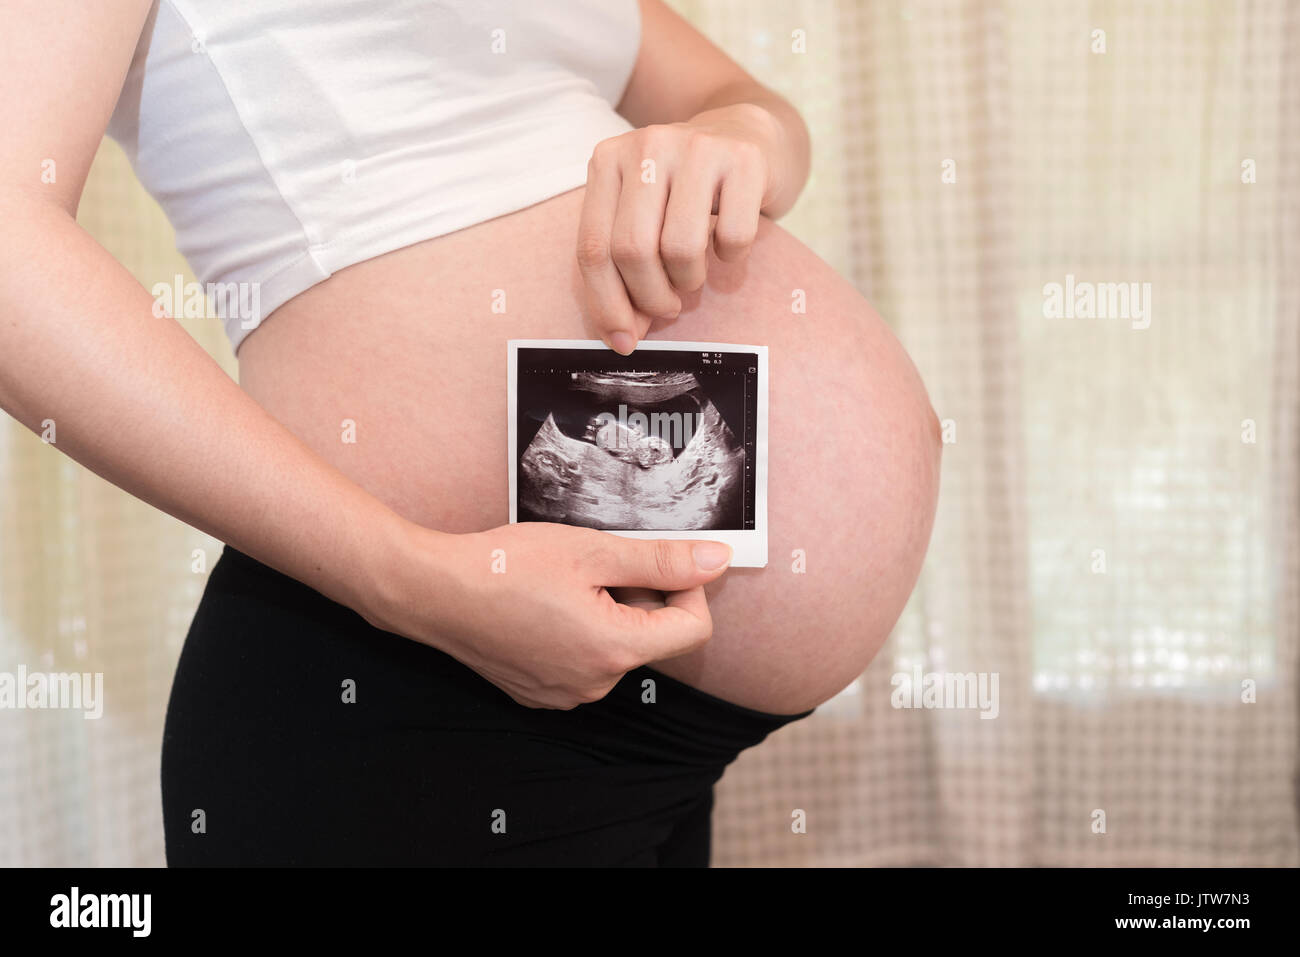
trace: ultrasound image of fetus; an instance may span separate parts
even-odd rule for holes
[[[683,530],[740,528],[746,452],[692,372],[573,372],[564,393],[555,395],[542,423],[519,461],[519,518],[523,521],[548,521],[609,530]]]

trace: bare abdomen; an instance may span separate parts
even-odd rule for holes
[[[914,584],[928,540],[938,487],[939,429],[918,376],[891,332],[858,294],[797,240],[764,220],[754,251],[743,265],[711,261],[709,281],[674,321],[657,326],[649,337],[768,345],[770,364],[769,485],[769,567],[732,570],[709,590],[715,635],[703,650],[654,666],[711,694],[757,710],[794,714],[820,703],[854,679],[886,638]],[[580,312],[580,282],[573,254],[581,189],[520,212],[347,268],[284,305],[245,341],[240,353],[240,379],[252,396],[321,455],[405,516],[424,525],[455,532],[483,530],[508,521],[506,450],[506,340],[513,338],[590,338]],[[798,287],[807,294],[808,314],[790,312],[791,292]],[[344,420],[354,423],[355,442],[343,442]],[[504,295],[505,313],[492,311]]]

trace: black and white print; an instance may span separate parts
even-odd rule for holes
[[[735,548],[734,566],[760,567],[766,564],[767,353],[765,347],[693,342],[643,342],[631,356],[620,356],[598,341],[520,340],[509,342],[510,467],[511,521],[559,522],[645,538],[708,538],[726,542]]]

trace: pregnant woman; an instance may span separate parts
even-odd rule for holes
[[[807,175],[807,135],[796,113],[656,0],[556,0],[544,3],[318,0],[14,0],[0,10],[0,120],[0,406],[32,429],[54,419],[60,449],[124,489],[225,542],[178,663],[163,739],[162,792],[169,864],[707,864],[713,785],[736,755],[841,690],[866,667],[897,619],[920,570],[937,498],[940,438],[923,385],[894,336],[847,282],[771,221],[791,206]],[[505,357],[507,339],[598,338],[622,354],[654,338],[767,345],[770,351],[769,567],[726,571],[728,548],[706,542],[638,542],[591,529],[540,522],[507,525]],[[224,318],[240,364],[238,386],[74,220],[85,175],[105,130],[124,145],[141,180],[163,206],[200,281],[240,291]]]

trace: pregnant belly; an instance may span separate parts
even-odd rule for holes
[[[708,589],[715,635],[702,650],[653,664],[659,670],[737,705],[790,714],[818,705],[854,680],[886,639],[914,585],[928,542],[938,488],[939,427],[914,367],[888,328],[851,286],[781,228],[764,220],[748,261],[730,265],[711,259],[706,288],[685,298],[682,315],[653,329],[647,338],[766,344],[770,353],[769,494],[769,567],[732,570]],[[447,532],[479,531],[508,522],[506,432],[506,340],[513,338],[590,338],[581,311],[581,285],[574,256],[581,189],[511,215],[375,258],[341,271],[282,306],[246,339],[240,351],[240,383],[257,401],[326,459],[410,520]],[[801,290],[808,310],[793,313],[794,290]]]

